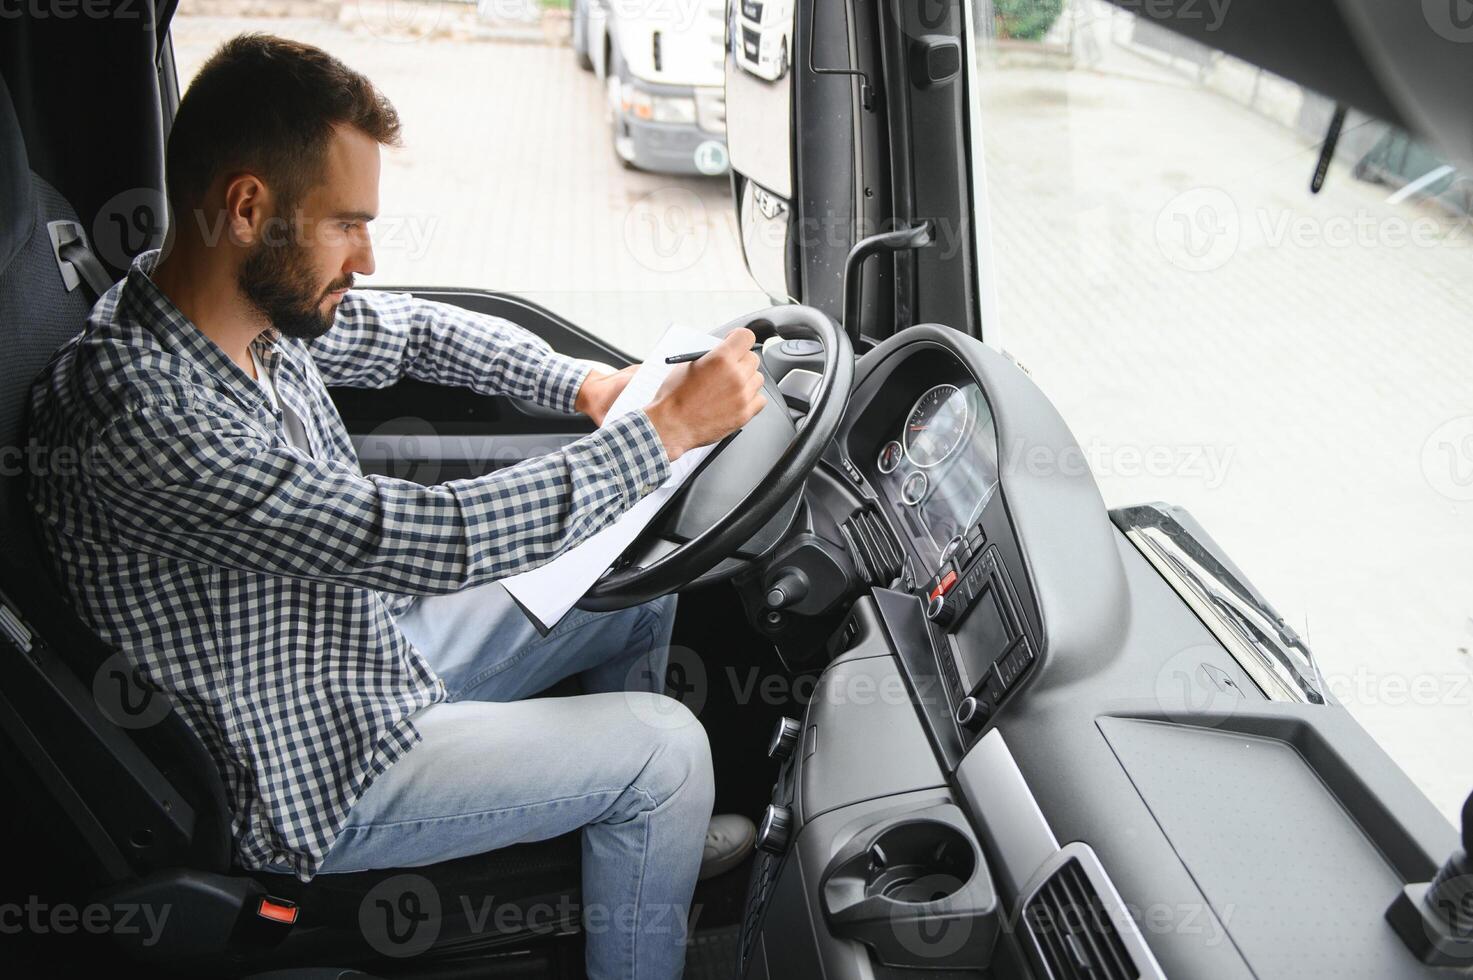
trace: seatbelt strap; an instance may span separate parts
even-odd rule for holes
[[[113,286],[114,280],[88,244],[82,228],[78,222],[67,220],[48,222],[47,227],[53,250],[64,285],[69,293],[84,281],[95,300]]]

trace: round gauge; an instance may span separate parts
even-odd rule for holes
[[[905,449],[910,460],[918,467],[929,468],[943,461],[959,447],[966,433],[969,415],[966,399],[955,385],[945,384],[933,387],[918,399],[907,418],[903,435]]]
[[[919,503],[925,494],[928,484],[926,473],[917,471],[910,474],[904,481],[901,488],[901,498],[905,504],[914,506]]]
[[[877,464],[879,471],[884,474],[889,474],[895,470],[903,456],[904,451],[899,441],[892,440],[884,445],[878,457]]]

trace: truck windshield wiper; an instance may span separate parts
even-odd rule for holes
[[[1231,563],[1214,542],[1186,512],[1162,503],[1112,511],[1111,518],[1198,614],[1269,699],[1325,704],[1323,679],[1312,654],[1301,637]]]

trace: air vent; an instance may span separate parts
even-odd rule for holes
[[[1041,886],[1024,910],[1025,924],[1048,976],[1056,980],[1135,980],[1140,974],[1097,891],[1078,860],[1071,858]]]
[[[840,526],[857,570],[869,585],[888,586],[901,574],[903,557],[899,546],[872,505],[866,505],[844,520]]]

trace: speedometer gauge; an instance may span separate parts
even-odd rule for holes
[[[927,468],[937,465],[951,455],[960,445],[966,433],[969,415],[966,399],[955,385],[944,384],[933,387],[919,398],[908,415],[903,436],[904,447],[911,462],[918,467]]]

